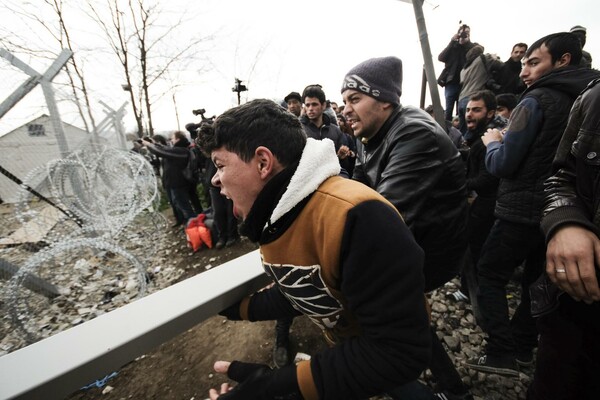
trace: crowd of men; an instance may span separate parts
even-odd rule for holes
[[[384,394],[394,399],[469,399],[473,398],[437,336],[426,296],[460,275],[461,291],[449,294],[452,300],[470,302],[478,324],[487,335],[485,351],[464,364],[474,371],[518,377],[521,367],[537,365],[527,399],[596,399],[600,388],[600,302],[597,270],[600,264],[600,72],[591,68],[591,55],[583,50],[586,29],[580,26],[539,39],[532,44],[516,43],[504,64],[484,52],[484,47],[470,41],[470,28],[463,24],[439,57],[446,65],[437,82],[445,88],[447,124],[442,127],[423,109],[401,105],[402,61],[395,57],[372,58],[353,67],[342,80],[343,106],[328,102],[321,85],[309,85],[301,92],[290,92],[282,105],[269,100],[255,100],[229,110],[197,132],[197,144],[212,161],[211,185],[231,202],[240,223],[240,233],[259,245],[264,268],[275,284],[226,308],[221,314],[232,320],[277,320],[274,368],[238,361],[217,361],[214,368],[239,384],[210,390],[210,399],[361,399]],[[306,315],[321,328],[330,347],[297,364],[290,361],[288,331],[295,316]],[[507,285],[519,265],[523,267],[519,305],[511,317],[507,302]],[[438,385],[434,391],[417,379],[428,368]],[[176,205],[184,192],[172,189],[169,194]],[[454,123],[455,105],[459,120]]]

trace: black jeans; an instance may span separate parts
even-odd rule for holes
[[[477,287],[468,285],[469,279],[472,279],[475,284],[477,280],[476,269],[483,246],[492,227],[495,221],[494,213],[495,203],[495,198],[491,197],[477,196],[470,205],[467,226],[467,234],[469,245],[469,253],[471,257],[471,269],[461,271],[461,291],[471,298],[471,291]],[[469,272],[473,276],[466,277]]]
[[[545,244],[543,236],[538,226],[515,223],[497,219],[492,228],[483,247],[477,267],[479,288],[477,297],[482,319],[482,328],[488,335],[486,353],[497,356],[513,356],[530,351],[537,346],[537,331],[530,309],[530,302],[529,287],[539,276],[543,272],[545,260]],[[521,300],[511,320],[509,319],[508,304],[506,296],[506,287],[516,267],[520,265],[525,261],[521,285]]]
[[[239,234],[237,228],[237,221],[233,213],[233,202],[220,194],[220,189],[218,188],[211,187],[209,189],[213,211],[214,226],[216,227],[218,239],[226,241],[229,239],[235,239],[239,237]]]
[[[563,400],[596,399],[600,397],[600,344],[600,303],[587,304],[575,301],[565,293],[560,299],[561,303],[558,309],[551,313],[538,318],[537,323],[540,334],[540,340],[537,356],[537,364],[534,378],[528,390],[527,400],[537,400],[558,399]]]
[[[203,208],[200,201],[197,191],[197,185],[193,184],[189,184],[191,185],[188,188],[189,198],[190,196],[190,201],[196,214],[199,214],[203,212]]]
[[[184,220],[180,222],[187,223],[192,218],[196,217],[197,215],[193,208],[189,194],[189,187],[178,187],[174,188],[169,188],[170,194],[170,199],[175,208],[177,208],[178,214],[176,217],[181,216]]]

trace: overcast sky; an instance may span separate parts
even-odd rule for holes
[[[341,102],[340,88],[345,72],[367,58],[392,55],[402,58],[404,68],[402,104],[419,105],[423,59],[412,5],[396,0],[305,0],[296,2],[276,0],[209,0],[199,1],[169,0],[169,5],[192,8],[199,15],[189,22],[178,40],[186,41],[193,37],[215,33],[211,51],[207,54],[209,71],[200,73],[193,67],[185,76],[185,85],[175,93],[182,129],[186,122],[198,122],[191,109],[205,108],[208,115],[218,114],[237,103],[232,89],[235,77],[242,79],[249,89],[242,97],[243,101],[254,98],[282,98],[291,91],[301,92],[306,85],[320,83],[331,101]],[[471,40],[483,44],[486,52],[498,54],[502,60],[507,60],[514,42],[530,43],[547,34],[568,30],[574,25],[584,25],[588,30],[586,49],[594,58],[593,66],[600,67],[600,2],[589,0],[574,0],[557,4],[544,1],[505,0],[501,2],[476,0],[427,0],[423,6],[437,76],[443,67],[436,57],[457,30],[460,21],[471,26]],[[89,86],[92,90],[95,101],[101,100],[117,109],[128,98],[120,86],[124,82],[120,68],[108,61],[109,53],[85,66]],[[172,95],[167,95],[154,108],[154,125],[157,130],[175,130],[177,126]],[[0,135],[24,123],[23,117],[34,101],[35,93],[0,121]],[[3,64],[0,68],[0,101],[4,99],[25,79],[24,75],[13,75]],[[64,121],[79,125],[75,114],[61,107]],[[135,130],[133,117],[130,111],[125,118],[127,131]],[[5,25],[16,19],[0,10],[0,17]],[[39,61],[38,68],[42,72],[48,65],[48,61]],[[85,42],[88,47],[93,46],[96,39]],[[24,37],[32,32],[23,31]]]

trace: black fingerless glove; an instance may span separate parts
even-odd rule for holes
[[[295,365],[289,365],[283,368],[274,370],[265,365],[233,361],[230,365],[228,371],[228,377],[240,383],[227,393],[219,396],[218,400],[303,400],[297,381]]]

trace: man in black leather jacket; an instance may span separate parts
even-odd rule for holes
[[[352,69],[346,76],[341,89],[345,105],[343,113],[359,141],[353,179],[360,181],[380,193],[398,209],[415,238],[425,253],[424,271],[426,292],[436,289],[456,276],[463,262],[467,244],[466,230],[467,208],[465,169],[460,154],[444,130],[424,110],[400,105],[402,77],[402,62],[394,56],[366,60]],[[432,361],[429,366],[441,387],[451,393],[468,395],[451,361],[434,333]]]
[[[600,114],[600,79],[595,79],[575,102],[571,111],[568,123],[553,163],[554,174],[545,183],[546,200],[541,225],[548,242],[546,257],[546,276],[566,294],[559,297],[558,307],[551,312],[538,318],[537,325],[541,336],[537,357],[537,368],[528,395],[528,399],[558,398],[563,399],[586,399],[597,398],[600,391],[600,340],[600,289],[598,283],[600,259]],[[532,289],[532,303],[535,305],[544,301]]]

